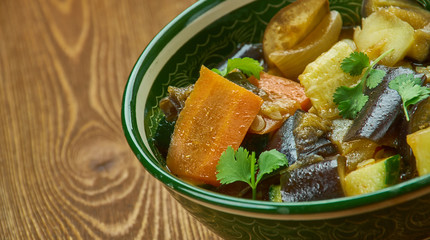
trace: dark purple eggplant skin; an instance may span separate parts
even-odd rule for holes
[[[416,168],[416,163],[414,155],[409,145],[406,140],[407,135],[428,127],[430,127],[430,98],[428,98],[413,106],[409,111],[410,121],[407,121],[405,117],[402,117],[401,120],[399,133],[397,150],[402,156],[402,165],[403,163],[401,174],[400,176],[402,181],[411,179],[419,175],[418,174]],[[430,88],[429,84],[426,86]]]
[[[168,96],[160,100],[159,105],[165,116],[167,121],[172,122],[176,121],[179,114],[184,107],[185,106],[185,102],[186,100],[193,90],[194,86],[194,84],[192,84],[185,87],[179,87],[169,86],[168,89]]]
[[[420,130],[430,127],[430,98],[428,98],[424,100],[413,106],[413,107],[410,112],[410,121],[408,125],[408,133],[413,133]],[[430,89],[430,83],[425,86]]]
[[[312,201],[329,199],[343,197],[345,196],[343,190],[339,174],[339,170],[338,167],[340,164],[339,158],[343,158],[338,155],[336,156],[327,158],[319,162],[304,166],[291,170],[289,170],[285,173],[281,175],[281,194],[283,202],[293,202]]]
[[[335,146],[327,137],[328,131],[323,133],[325,130],[314,127],[304,127],[308,131],[304,132],[300,129],[302,121],[306,114],[311,114],[298,109],[294,115],[288,118],[283,125],[273,136],[269,142],[266,150],[275,149],[286,155],[290,166],[298,161],[301,164],[306,164],[306,162],[311,162],[316,159],[320,160],[325,157],[334,155],[338,152]],[[321,119],[315,115],[314,116],[316,120]]]
[[[402,157],[400,175],[400,180],[405,181],[413,178],[419,176],[416,167],[416,161],[413,153],[411,148],[405,139],[410,132],[409,128],[410,122],[407,121],[403,114],[399,119],[400,123],[399,122],[399,127],[396,127],[398,134],[396,141],[397,144],[396,149]]]
[[[296,148],[295,137],[293,131],[298,118],[301,117],[298,115],[302,114],[299,110],[294,115],[289,117],[284,123],[280,129],[278,129],[269,142],[268,147],[267,145],[267,150],[271,149],[275,149],[284,154],[285,154],[289,164],[290,165],[294,164],[298,159],[297,146]]]
[[[424,74],[418,74],[411,69],[402,67],[396,68],[389,68],[380,65],[375,68],[386,71],[386,74],[381,83],[375,88],[371,90],[366,90],[369,99],[354,121],[344,138],[344,141],[350,141],[360,139],[368,139],[378,143],[381,141],[400,114],[403,114],[402,107],[402,99],[396,90],[389,88],[389,83],[397,76],[403,74],[412,74],[416,77],[424,78]]]

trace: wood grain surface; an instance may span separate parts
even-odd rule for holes
[[[0,239],[218,239],[215,235],[189,215],[140,164],[128,146],[122,131],[120,115],[122,96],[126,81],[133,65],[144,48],[158,31],[178,14],[192,4],[195,0],[36,0],[27,1],[2,0],[0,4]]]

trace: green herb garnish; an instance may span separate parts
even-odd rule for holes
[[[370,62],[369,58],[365,53],[361,52],[352,52],[349,57],[345,58],[342,62],[341,65],[342,70],[346,73],[348,73],[352,76],[356,76],[361,75],[362,71],[366,68],[370,66]]]
[[[421,78],[415,78],[413,74],[401,74],[393,79],[389,84],[390,88],[397,91],[402,98],[403,108],[407,121],[409,121],[408,106],[413,105],[425,99],[430,96],[430,89],[426,87],[421,86]]]
[[[224,70],[220,71],[219,69],[213,68],[212,71],[213,71],[224,77],[225,76],[232,71],[232,70],[237,69],[241,71],[245,74],[249,76],[254,76],[258,79],[260,79],[260,72],[263,71],[263,68],[257,60],[247,57],[243,58],[240,58],[228,59],[227,63],[227,67]]]
[[[364,106],[368,100],[369,97],[365,95],[362,91],[362,81],[359,84],[351,88],[344,86],[337,88],[333,96],[335,104],[337,103],[340,115],[348,119],[354,119]]]
[[[368,100],[368,96],[364,95],[365,85],[370,89],[375,88],[382,80],[386,73],[384,71],[372,68],[388,54],[395,49],[390,49],[384,53],[371,63],[369,57],[365,53],[359,52],[354,52],[350,54],[350,56],[344,59],[341,64],[341,69],[346,73],[348,73],[352,76],[356,76],[361,75],[364,69],[366,69],[359,83],[353,87],[342,86],[337,88],[333,96],[333,100],[338,106],[341,115],[345,118],[354,119],[364,106]]]
[[[371,69],[369,74],[367,78],[366,85],[369,89],[373,89],[374,88],[382,82],[382,80],[386,74],[386,72],[382,70],[378,69]]]
[[[256,188],[263,176],[272,172],[279,168],[279,167],[288,165],[288,162],[284,154],[281,153],[274,149],[267,151],[261,153],[258,162],[255,156],[255,152],[249,153],[247,150],[241,147],[236,151],[230,146],[222,154],[216,167],[218,172],[216,176],[219,181],[223,184],[227,184],[240,181],[248,183],[252,190],[252,195],[253,199],[256,199]]]

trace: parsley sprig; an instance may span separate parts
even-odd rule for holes
[[[415,78],[413,74],[401,74],[394,78],[389,84],[390,88],[397,91],[402,98],[403,108],[407,121],[410,120],[407,108],[408,106],[416,104],[430,96],[430,89],[426,87],[421,86],[421,78]]]
[[[354,119],[365,105],[369,98],[368,96],[364,94],[365,86],[371,89],[375,88],[382,80],[386,73],[382,70],[374,69],[374,66],[388,54],[395,50],[391,49],[381,55],[374,61],[371,63],[369,58],[364,52],[354,52],[350,54],[350,56],[344,59],[341,64],[341,69],[346,73],[348,73],[352,76],[360,76],[365,68],[366,69],[359,83],[352,87],[342,86],[337,88],[333,96],[333,100],[338,106],[341,116],[350,119]]]
[[[252,190],[252,198],[256,200],[256,189],[258,184],[264,175],[268,174],[283,166],[288,165],[288,162],[284,154],[281,153],[274,149],[261,153],[258,162],[255,156],[255,152],[249,153],[247,150],[241,147],[236,151],[230,146],[222,154],[216,167],[218,172],[216,176],[219,181],[223,184],[227,184],[240,181],[248,183]]]
[[[247,57],[243,57],[245,58],[240,58],[228,59],[227,63],[227,67],[221,71],[221,70],[214,68],[211,70],[222,76],[225,76],[232,71],[232,70],[237,69],[241,71],[245,74],[249,76],[254,76],[258,79],[260,79],[260,72],[263,71],[263,68],[257,60]]]

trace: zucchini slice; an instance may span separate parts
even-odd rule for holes
[[[395,184],[399,181],[400,163],[400,155],[395,155],[373,163],[371,163],[362,167],[358,168],[354,171],[345,176],[345,192],[347,196],[351,196],[373,192],[387,187]]]
[[[269,189],[269,200],[272,202],[282,202],[281,187],[280,185],[271,185]]]

